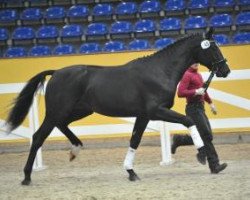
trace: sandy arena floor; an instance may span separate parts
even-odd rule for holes
[[[223,173],[216,175],[211,175],[207,166],[203,166],[197,163],[195,156],[196,152],[193,147],[183,147],[178,150],[176,155],[174,155],[175,163],[169,166],[164,167],[159,165],[161,158],[161,151],[159,146],[143,146],[139,148],[136,156],[135,169],[141,180],[136,182],[129,182],[127,178],[127,174],[123,169],[122,164],[127,148],[110,148],[86,149],[81,151],[79,156],[73,162],[69,162],[68,158],[69,151],[63,150],[51,150],[43,151],[43,155],[44,163],[49,167],[45,170],[32,173],[32,184],[29,186],[23,186],[19,183],[23,180],[23,174],[22,170],[27,158],[27,153],[6,153],[0,154],[0,200],[46,199],[69,200],[152,200],[190,199],[233,200],[246,200],[250,199],[250,144],[243,144],[215,145],[222,162],[226,162],[230,165]]]

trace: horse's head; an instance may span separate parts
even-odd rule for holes
[[[195,60],[205,66],[209,68],[209,70],[213,71],[215,72],[217,77],[227,77],[230,72],[229,65],[228,67],[227,61],[222,54],[218,46],[214,40],[212,36],[213,32],[213,28],[210,28],[210,29],[205,35],[200,43],[199,47],[197,52],[195,52]]]

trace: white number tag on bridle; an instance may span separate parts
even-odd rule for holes
[[[201,43],[202,50],[203,49],[208,49],[210,46],[210,42],[207,40],[203,40]]]

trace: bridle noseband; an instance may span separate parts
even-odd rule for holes
[[[220,60],[212,63],[212,67],[211,71],[217,72],[220,65],[222,64],[226,64],[227,60],[227,59],[224,58]]]

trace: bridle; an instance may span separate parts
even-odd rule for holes
[[[210,71],[214,71],[217,72],[218,69],[220,64],[226,64],[227,60],[227,59],[224,58],[220,60],[212,63],[212,70]]]
[[[205,92],[208,88],[214,76],[218,70],[218,69],[221,64],[226,64],[227,60],[227,59],[224,58],[218,61],[212,62],[211,72],[207,80],[203,85],[203,87],[205,90]],[[215,41],[207,41],[210,43],[215,43]],[[208,49],[210,46],[209,44],[209,46]]]

